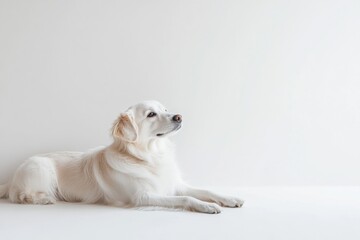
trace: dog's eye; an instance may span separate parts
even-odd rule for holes
[[[151,112],[146,116],[149,117],[153,117],[157,115],[155,112]]]

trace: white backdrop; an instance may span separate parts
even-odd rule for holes
[[[84,0],[52,1],[0,0],[0,174],[2,180],[22,161],[31,154],[59,150],[82,150],[110,143],[109,130],[115,117],[130,105],[142,100],[156,99],[162,102],[172,111],[181,113],[184,118],[184,129],[173,139],[177,143],[178,161],[188,182],[201,185],[360,185],[360,146],[360,1],[251,1],[168,0],[136,1]]]

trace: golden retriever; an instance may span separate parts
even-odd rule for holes
[[[95,149],[84,153],[80,152],[57,152],[37,155],[29,158],[17,169],[12,179],[6,184],[0,186],[0,197],[8,197],[12,202],[34,204],[51,204],[59,200],[71,202],[99,203],[127,207],[138,207],[151,206],[171,208],[177,208],[206,213],[221,213],[220,205],[226,207],[241,207],[244,203],[238,198],[219,195],[206,190],[197,189],[190,186],[183,181],[178,168],[174,159],[173,148],[168,137],[176,133],[182,127],[182,115],[169,113],[163,105],[156,101],[145,101],[129,108],[116,119],[112,129],[112,135],[114,140],[111,145]]]

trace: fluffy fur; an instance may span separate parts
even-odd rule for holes
[[[227,207],[239,207],[243,206],[243,201],[238,198],[223,196],[204,190],[193,188],[184,183],[174,160],[173,147],[168,138],[180,129],[182,120],[180,115],[168,113],[164,106],[155,101],[146,101],[133,106],[119,116],[112,128],[113,143],[106,147],[100,147],[85,153],[79,152],[59,152],[37,155],[26,160],[16,171],[10,182],[4,185],[0,185],[0,197],[8,197],[13,203],[34,204],[51,204],[59,200],[71,202],[99,203],[127,207],[136,207],[153,206],[173,208],[177,208],[206,213],[220,213],[221,209],[219,205]]]

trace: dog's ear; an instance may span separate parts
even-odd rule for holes
[[[124,113],[122,113],[114,123],[112,130],[112,134],[114,138],[119,138],[125,141],[130,142],[136,142],[138,137],[138,129],[137,125],[134,120],[132,113],[128,112]]]

